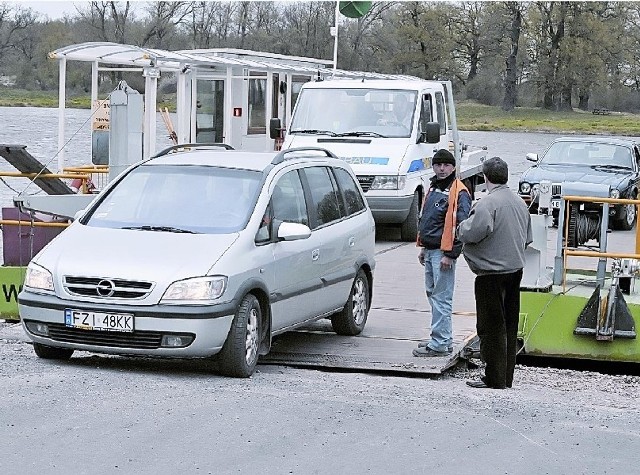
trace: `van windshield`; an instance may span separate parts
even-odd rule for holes
[[[218,234],[236,232],[245,227],[254,208],[262,178],[261,172],[237,169],[190,165],[156,165],[148,164],[133,169],[103,197],[96,208],[92,210],[86,225],[98,227],[135,229],[142,231],[155,231]]]
[[[289,133],[338,136],[345,135],[364,135],[400,138],[411,137],[417,95],[416,91],[402,90],[386,90],[362,88],[358,89],[318,89],[303,89],[297,101],[290,128]]]

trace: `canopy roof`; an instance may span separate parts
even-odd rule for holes
[[[333,70],[331,60],[326,60],[236,49],[204,49],[173,51],[138,47],[138,46],[105,42],[87,42],[66,46],[49,53],[49,58],[89,62],[97,62],[106,65],[138,67],[155,67],[163,71],[178,71],[188,66],[206,69],[224,69],[235,66],[261,71],[278,71],[314,75],[319,74],[324,78],[329,77],[395,79],[417,79],[410,76],[339,70]]]

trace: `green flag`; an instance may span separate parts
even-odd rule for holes
[[[349,18],[357,18],[361,17],[369,11],[371,7],[372,3],[371,1],[339,1],[339,10],[341,14]]]

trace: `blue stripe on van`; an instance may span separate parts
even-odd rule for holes
[[[389,157],[339,157],[344,161],[350,164],[362,164],[383,165],[387,165],[389,161]]]

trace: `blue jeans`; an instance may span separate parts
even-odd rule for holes
[[[455,281],[455,269],[456,261],[454,260],[451,268],[442,270],[440,266],[443,253],[440,249],[432,250],[425,249],[425,288],[427,297],[431,307],[432,316],[431,327],[431,340],[427,346],[433,350],[445,352],[453,345],[452,324],[452,305]]]

